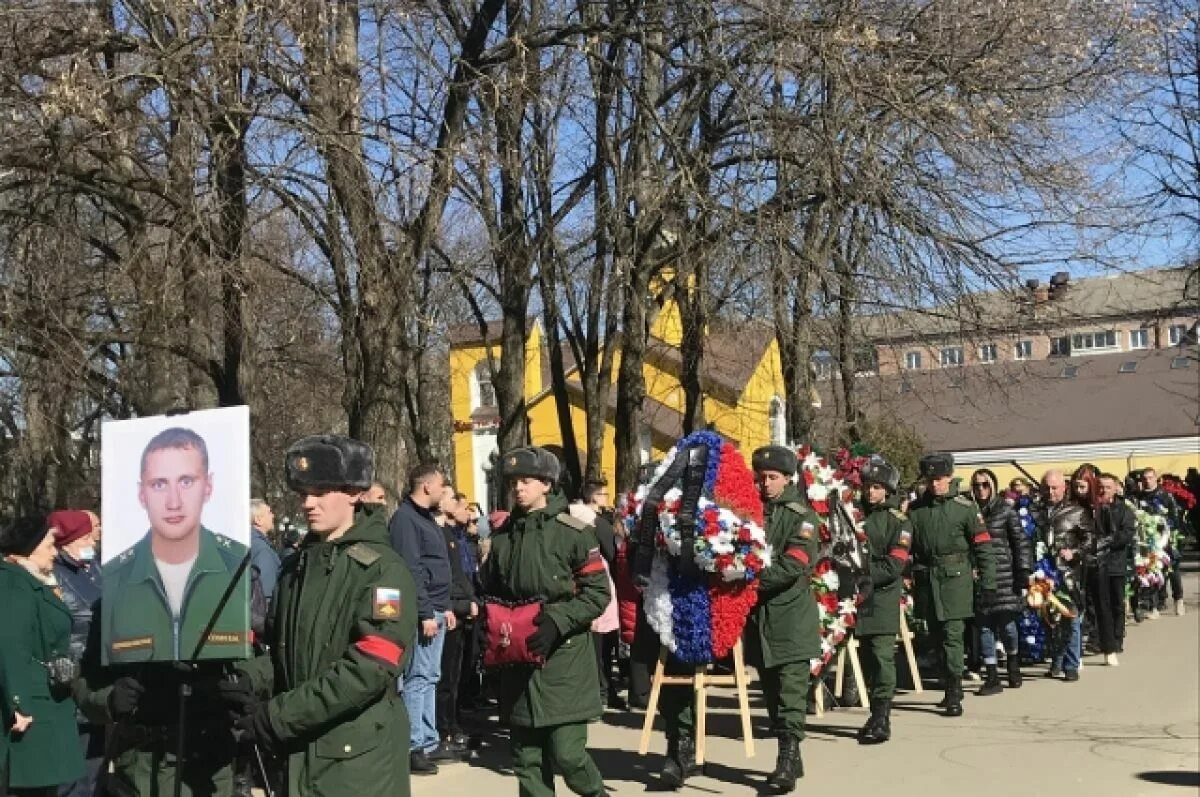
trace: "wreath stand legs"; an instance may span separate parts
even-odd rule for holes
[[[863,708],[870,711],[870,705],[858,651],[859,645],[857,638],[851,635],[839,650],[837,656],[837,668],[833,696],[840,699],[843,695],[844,677],[847,659],[859,688],[860,699]],[[824,695],[827,690],[822,672],[816,678],[813,689],[814,715],[819,718],[824,716]]]
[[[923,693],[923,688],[915,654],[914,643],[914,635],[908,626],[904,609],[902,604],[900,610],[900,632],[898,636],[904,648],[909,670],[913,681],[913,691],[918,694]]]
[[[639,747],[639,754],[644,755],[648,752],[662,686],[691,686],[694,692],[694,706],[697,764],[704,765],[706,750],[706,709],[707,689],[711,686],[732,686],[736,688],[746,757],[754,757],[754,744],[748,694],[746,670],[742,644],[740,640],[733,646],[734,675],[713,675],[709,673],[707,665],[698,665],[692,675],[669,676],[664,673],[669,652],[665,647],[661,647],[654,674]]]

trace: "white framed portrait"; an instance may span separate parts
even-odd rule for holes
[[[103,579],[101,609],[102,661],[107,664],[204,659],[240,659],[250,654],[249,568],[245,563],[249,551],[250,453],[248,407],[241,406],[103,423],[101,445],[103,543],[101,557]]]

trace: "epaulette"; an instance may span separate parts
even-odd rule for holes
[[[907,520],[907,516],[898,508],[893,507],[888,510],[893,516],[902,521]]]
[[[130,560],[135,554],[135,546],[131,546],[116,557],[110,564],[122,564]]]
[[[346,552],[349,557],[365,567],[369,567],[381,558],[380,554],[369,547],[361,543],[355,543],[348,548]]]
[[[955,496],[953,500],[959,503],[969,507],[975,508],[976,506],[975,501],[971,498],[964,495],[960,494]]]
[[[793,501],[782,504],[785,508],[797,514],[803,515],[807,513],[807,508],[802,503]]]
[[[583,531],[592,527],[589,524],[575,517],[568,512],[563,512],[556,515],[556,520],[578,531]]]
[[[216,544],[227,549],[232,547],[233,540],[230,538],[214,532],[213,535]]]

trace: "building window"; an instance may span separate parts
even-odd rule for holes
[[[775,396],[770,401],[768,418],[769,426],[770,444],[782,446],[787,444],[786,421],[786,406],[782,398]]]
[[[1188,335],[1188,329],[1187,325],[1181,324],[1177,324],[1169,327],[1168,334],[1168,340],[1170,345],[1183,345]]]
[[[1115,330],[1108,330],[1083,333],[1077,333],[1072,336],[1071,345],[1072,352],[1078,353],[1092,351],[1118,349],[1117,338]]]
[[[1144,328],[1129,330],[1129,350],[1145,349],[1149,348],[1149,339],[1148,330]]]
[[[920,352],[914,351],[906,352],[905,359],[905,368],[909,370],[919,370],[922,366],[922,356]]]
[[[832,354],[826,350],[822,349],[814,352],[811,358],[811,366],[813,375],[817,380],[826,381],[832,379],[834,360]]]
[[[942,348],[940,354],[940,363],[942,367],[962,366],[963,362],[963,348],[960,346]]]
[[[474,370],[475,391],[473,410],[485,407],[495,407],[497,403],[495,391],[492,382],[491,372],[487,361],[485,360],[478,364]]]
[[[1066,356],[1070,356],[1071,352],[1071,340],[1069,336],[1056,337],[1051,339],[1051,356],[1059,357]]]
[[[1014,351],[1014,356],[1016,360],[1020,361],[1032,359],[1032,341],[1028,340],[1020,340],[1015,344]]]
[[[988,343],[980,346],[979,351],[979,361],[986,364],[996,362],[997,358],[997,348],[995,343]]]

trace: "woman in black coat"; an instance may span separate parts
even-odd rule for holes
[[[998,675],[996,645],[997,636],[1002,639],[1006,653],[1009,687],[1016,688],[1022,684],[1017,621],[1025,606],[1023,591],[1027,586],[1032,569],[1032,551],[1030,542],[1026,537],[1016,509],[1001,497],[996,475],[988,469],[980,469],[971,474],[971,492],[980,507],[990,535],[993,555],[996,563],[997,590],[976,597],[976,623],[980,630],[982,657],[986,670],[985,682],[977,694],[983,696],[997,694],[1003,689]]]

